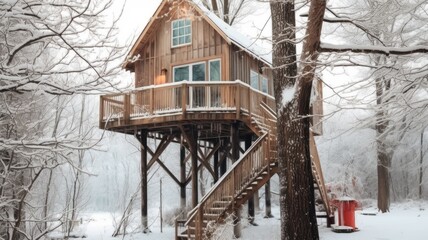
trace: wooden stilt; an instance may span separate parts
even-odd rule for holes
[[[181,181],[180,190],[180,206],[182,210],[182,211],[185,211],[184,210],[186,206],[186,187],[187,183],[186,174],[186,168],[185,151],[185,147],[182,145],[180,148],[180,183]],[[185,213],[183,212],[183,218],[185,215]]]
[[[148,201],[147,199],[148,193],[147,184],[148,186],[147,171],[148,171],[147,164],[147,156],[148,152],[147,139],[147,131],[145,130],[141,130],[140,133],[140,140],[139,138],[141,145],[141,213],[142,229],[144,233],[145,233],[149,232],[148,225]]]
[[[220,165],[220,177],[224,175],[226,173],[227,169],[227,158],[228,152],[229,150],[227,146],[229,142],[229,139],[225,139],[221,140],[224,147],[222,148],[223,154]]]
[[[270,180],[268,180],[265,185],[265,218],[272,218],[273,216],[271,212],[271,197],[270,184]]]
[[[221,150],[217,150],[214,154],[213,164],[214,168],[214,182],[215,184],[218,180],[220,176],[219,175],[219,151]],[[219,141],[217,140],[215,141],[214,142],[214,146],[218,145]]]
[[[231,127],[231,141],[232,147],[231,152],[232,162],[236,162],[239,158],[240,143],[239,136],[239,123],[233,123]],[[241,236],[241,211],[240,206],[235,206],[234,209],[234,238],[240,238]]]
[[[241,210],[238,206],[234,211],[233,221],[234,225],[234,238],[236,239],[240,238],[242,234],[241,229]]]
[[[198,159],[197,134],[197,130],[193,125],[190,130],[188,136],[190,141],[189,143],[191,155],[192,175],[192,206],[193,208],[197,206],[198,204]]]
[[[231,152],[232,156],[232,162],[234,162],[238,160],[239,158],[239,150],[240,148],[239,143],[240,145],[239,136],[239,123],[233,123],[231,127],[231,138],[232,148]]]
[[[248,219],[250,224],[254,224],[255,215],[254,202],[254,195],[253,195],[249,197],[248,204]],[[245,140],[245,151],[247,151],[251,146],[252,141],[251,136],[248,136]]]

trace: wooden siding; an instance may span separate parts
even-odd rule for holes
[[[176,6],[170,9],[168,13],[164,12],[152,27],[157,29],[151,32],[140,51],[139,52],[139,60],[134,63],[135,81],[135,87],[139,87],[172,82],[172,71],[174,66],[197,62],[207,61],[213,59],[221,59],[222,79],[229,80],[229,45],[216,30],[193,9],[186,5],[180,5],[180,9]],[[178,47],[172,47],[171,40],[171,22],[174,20],[188,18],[192,20],[192,44]],[[162,69],[166,69],[167,73],[165,77],[160,76]]]
[[[260,74],[268,79],[268,93],[273,96],[273,77],[271,68],[258,59],[256,59],[252,56],[238,47],[233,45],[231,52],[231,78],[236,80],[240,80],[250,85],[250,71],[252,70]]]

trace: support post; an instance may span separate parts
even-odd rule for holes
[[[232,124],[231,129],[231,138],[232,150],[231,148],[232,156],[232,161],[233,163],[239,160],[239,151],[240,147],[239,132],[239,123],[236,122]],[[234,206],[234,238],[240,238],[241,236],[241,211],[240,206]]]
[[[144,233],[146,233],[150,231],[148,228],[148,202],[147,198],[148,194],[147,189],[148,182],[147,173],[148,170],[147,165],[147,155],[148,151],[147,140],[147,131],[145,130],[141,130],[140,132],[141,154],[141,213],[142,229]]]
[[[192,208],[195,208],[198,204],[198,161],[197,136],[197,130],[195,126],[192,126],[189,134],[188,135],[190,139],[190,144],[189,142],[191,155],[192,175]]]
[[[254,205],[255,211],[259,211],[261,210],[260,206],[260,202],[259,191],[256,191],[253,196],[255,197],[253,197],[254,201]]]
[[[220,177],[224,175],[227,171],[227,159],[225,159],[221,162],[220,169]],[[223,154],[227,154],[228,153],[224,150],[227,149],[226,145],[227,146],[229,142],[228,141],[230,140],[221,140],[222,142],[222,146],[225,146],[222,148],[223,150]]]
[[[239,143],[240,145],[239,136],[239,124],[240,123],[236,122],[232,124],[231,128],[231,132],[232,154],[232,161],[233,163],[239,160],[239,150],[240,148]]]
[[[265,218],[272,218],[273,216],[271,212],[271,195],[270,184],[270,180],[268,180],[265,185]]]
[[[220,176],[219,175],[219,151],[221,150],[217,150],[214,154],[213,167],[214,165],[214,182],[215,184],[218,180]],[[219,141],[217,140],[213,142],[215,147],[217,145]]]
[[[233,231],[234,229],[234,239],[236,239],[240,238],[242,234],[241,229],[241,209],[238,207],[236,207],[234,211],[234,216],[233,220],[234,226]]]
[[[254,200],[254,194],[250,196],[248,200],[248,218],[249,222],[251,225],[255,225],[254,221],[255,217]],[[245,148],[246,152],[251,146],[252,142],[252,136],[248,136],[245,140]]]
[[[182,144],[180,147],[180,180],[181,184],[180,189],[180,205],[181,209],[183,212],[183,216],[184,218],[186,213],[184,211],[186,207],[186,179],[186,172],[185,153],[185,148]]]

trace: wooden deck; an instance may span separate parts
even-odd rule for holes
[[[226,123],[236,121],[241,121],[249,124],[250,116],[263,115],[259,104],[262,102],[275,109],[275,101],[273,97],[252,88],[248,85],[240,81],[233,81],[211,82],[206,81],[200,82],[188,82],[184,81],[179,83],[167,84],[139,88],[126,93],[101,96],[99,127],[103,129],[120,132],[126,132],[135,129],[147,128],[152,130],[170,127],[185,123]]]
[[[131,133],[136,133],[140,130],[155,133],[162,138],[159,148],[151,152],[152,158],[147,164],[148,168],[156,161],[162,164],[159,157],[165,146],[175,139],[180,143],[180,133],[186,140],[186,144],[181,143],[192,153],[188,159],[192,158],[192,176],[186,178],[185,170],[182,181],[175,178],[173,174],[168,173],[184,190],[188,182],[192,181],[192,189],[197,189],[197,172],[200,167],[205,166],[217,176],[210,166],[209,157],[203,157],[198,165],[198,140],[209,142],[222,137],[228,139],[232,137],[230,149],[226,143],[223,157],[229,156],[235,158],[232,165],[201,200],[197,201],[197,191],[192,193],[193,209],[188,215],[187,221],[180,221],[176,223],[176,239],[204,239],[209,238],[219,224],[223,224],[227,217],[243,204],[277,172],[276,123],[275,101],[273,97],[259,91],[240,81],[206,82],[184,82],[139,88],[126,93],[102,96],[100,107],[100,128],[112,131]],[[316,187],[320,194],[326,212],[325,216],[331,219],[331,211],[328,198],[325,189],[322,171],[313,135],[311,134],[310,139],[313,175]],[[239,141],[250,139],[257,135],[257,139],[239,158]],[[218,150],[220,146],[218,142],[212,142],[212,153]],[[197,140],[192,142],[192,137],[186,136],[196,129]],[[234,131],[231,125],[241,122],[239,130]],[[141,162],[148,162],[145,158]],[[181,161],[186,161],[184,156]],[[188,126],[192,128],[186,130]]]

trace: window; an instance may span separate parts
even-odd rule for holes
[[[212,81],[220,81],[221,79],[221,64],[220,60],[213,60],[209,61],[209,80]]]
[[[199,63],[201,64],[196,64],[192,65],[192,81],[205,81],[206,77],[206,70],[205,63]]]
[[[265,77],[261,76],[261,91],[265,93],[268,93],[268,79]]]
[[[220,59],[215,59],[217,60],[210,60],[209,63],[209,81],[221,81],[221,63]],[[220,107],[221,105],[221,91],[220,86],[211,86],[210,91],[209,100],[208,100],[211,107]]]
[[[190,78],[189,79],[190,74],[189,70],[189,66],[183,66],[181,67],[175,67],[173,72],[174,76],[174,82],[178,82],[186,80],[188,81]]]
[[[259,89],[259,74],[256,72],[251,70],[250,73],[250,85],[252,88]]]
[[[250,86],[255,89],[259,90],[265,93],[267,93],[269,92],[269,88],[268,79],[260,74],[256,72],[251,70],[250,73]]]
[[[173,78],[174,82],[178,82],[186,80],[187,81],[205,81],[206,77],[206,63],[202,62],[204,63],[188,64],[190,65],[178,66],[173,68]]]
[[[176,20],[172,22],[172,47],[176,47],[189,44],[191,43],[191,37],[192,33],[191,20],[189,19],[179,19],[181,20]]]

